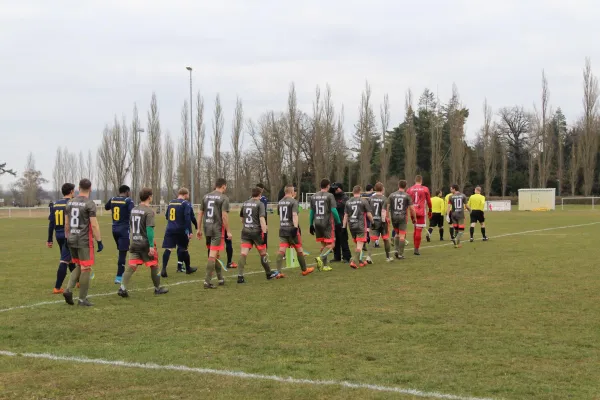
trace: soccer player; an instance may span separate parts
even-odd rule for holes
[[[363,248],[365,252],[367,252],[366,262],[369,264],[372,264],[371,251],[369,247],[368,246],[371,242],[370,229],[371,223],[368,219],[367,222],[367,240],[364,244]],[[360,196],[366,198],[368,198],[367,199],[374,195],[374,189],[373,191],[374,186],[371,184],[367,184],[365,190],[365,192]]]
[[[268,208],[268,199],[265,195],[265,188],[263,184],[259,184],[255,185],[260,189],[261,189],[261,193],[260,200],[263,204],[265,208],[265,223],[267,223],[267,216],[266,212]],[[265,248],[268,249],[268,233],[265,233],[264,238]]]
[[[432,215],[430,219],[430,225],[427,232],[426,238],[428,243],[430,242],[432,233],[435,227],[439,228],[440,241],[444,241],[443,237],[444,231],[443,227],[444,219],[444,213],[445,215],[447,200],[445,203],[442,197],[442,190],[438,190],[435,196],[431,198],[432,208]]]
[[[127,253],[129,249],[129,242],[130,238],[129,229],[130,212],[134,207],[134,203],[131,198],[131,190],[126,184],[119,187],[119,195],[110,199],[105,205],[105,210],[110,211],[112,218],[112,233],[117,247],[118,253],[117,273],[115,279],[115,284],[120,284],[124,273]]]
[[[375,183],[375,192],[369,199],[373,217],[373,222],[371,226],[371,231],[370,236],[377,244],[379,240],[383,240],[387,263],[394,260],[390,256],[389,225],[389,218],[387,214],[387,199],[384,193],[384,185],[380,182]]]
[[[299,207],[296,198],[296,194],[294,185],[287,185],[284,190],[285,196],[278,202],[278,212],[280,219],[279,240],[280,244],[277,259],[277,266],[278,270],[282,270],[286,249],[289,248],[295,249],[297,257],[303,276],[308,275],[314,271],[314,267],[307,267],[302,246],[298,215]]]
[[[447,212],[448,207],[450,199],[450,198],[452,195],[452,190],[450,187],[450,192],[445,196],[444,203],[445,207],[444,212],[444,216]],[[450,238],[452,240],[454,238],[455,234],[454,228],[452,224],[449,224],[449,228]]]
[[[470,242],[474,242],[474,232],[476,223],[480,223],[483,241],[487,241],[485,222],[484,210],[485,206],[485,197],[481,193],[481,187],[477,186],[475,189],[475,194],[469,196],[468,205],[471,210],[470,217],[471,226],[470,224]]]
[[[158,253],[156,248],[154,227],[155,225],[155,213],[150,206],[152,199],[152,190],[149,188],[143,188],[139,193],[140,204],[131,211],[130,223],[131,241],[129,252],[129,264],[123,276],[122,282],[117,294],[121,297],[125,298],[129,297],[127,287],[133,274],[137,269],[140,264],[150,268],[150,275],[155,288],[154,291],[155,295],[160,295],[168,293],[168,288],[160,287],[160,276],[158,262]]]
[[[355,256],[351,259],[350,266],[354,269],[368,265],[361,260],[361,254],[363,250],[363,246],[367,241],[367,219],[372,222],[373,218],[369,202],[366,198],[361,196],[362,188],[358,185],[353,188],[353,197],[346,202],[344,218],[342,223],[343,227],[349,226],[350,232],[352,236],[353,240],[356,245]]]
[[[455,231],[455,236],[452,240],[456,249],[462,247],[460,241],[464,232],[464,212],[465,208],[469,211],[469,207],[467,204],[466,196],[459,191],[458,185],[454,184],[451,187],[451,192],[452,194],[449,200],[449,206],[447,213],[447,220],[452,223]]]
[[[179,188],[177,199],[170,201],[165,214],[167,221],[167,225],[163,241],[162,248],[165,249],[162,258],[162,266],[161,277],[168,277],[167,268],[169,260],[172,250],[177,249],[178,260],[184,261],[186,274],[193,274],[198,269],[190,267],[190,258],[188,250],[189,242],[192,236],[192,218],[193,212],[191,204],[187,201],[189,198],[189,192],[187,188]]]
[[[334,226],[342,223],[337,210],[334,196],[329,192],[330,182],[328,179],[323,179],[320,184],[321,191],[312,196],[310,202],[310,213],[309,218],[310,230],[310,234],[316,236],[316,241],[321,244],[321,253],[316,259],[317,269],[321,271],[331,271],[332,269],[328,264],[327,256],[333,250],[335,243],[335,231]]]
[[[243,203],[240,210],[240,217],[242,225],[241,240],[241,253],[238,265],[238,278],[237,283],[245,283],[244,272],[247,256],[252,247],[256,247],[259,252],[261,259],[261,264],[265,271],[267,280],[284,278],[286,276],[278,271],[272,271],[269,264],[264,237],[267,232],[267,227],[265,219],[266,211],[264,204],[260,199],[262,191],[259,187],[252,188],[251,198]]]
[[[91,272],[94,261],[94,250],[93,239],[97,240],[98,252],[103,250],[100,228],[96,216],[96,205],[90,198],[92,182],[88,179],[82,179],[79,183],[79,194],[69,202],[65,208],[65,233],[72,258],[72,262],[77,266],[71,274],[68,286],[63,295],[67,304],[74,305],[72,291],[78,280],[80,284],[80,288],[78,306],[89,306],[93,305],[87,298],[89,288]]]
[[[395,250],[395,257],[398,259],[404,259],[404,249],[406,245],[405,239],[406,235],[408,213],[410,213],[413,226],[416,222],[415,210],[413,205],[411,196],[406,192],[407,182],[404,180],[399,180],[399,190],[391,194],[388,199],[388,206],[387,214],[391,216],[392,225],[395,232],[394,240]]]
[[[415,185],[408,189],[407,193],[411,196],[412,201],[416,215],[416,224],[414,224],[415,228],[413,237],[414,245],[414,254],[418,256],[421,252],[419,251],[422,238],[422,230],[426,227],[425,220],[426,210],[429,220],[432,216],[432,207],[429,189],[422,185],[422,176],[418,175],[415,178]]]
[[[216,272],[219,286],[223,286],[225,282],[220,264],[216,262],[220,252],[224,249],[224,235],[226,234],[230,241],[232,238],[228,220],[230,207],[229,202],[229,198],[224,194],[227,188],[227,181],[220,177],[216,182],[214,191],[204,196],[201,206],[201,211],[199,216],[201,227],[203,225],[210,251],[206,269],[206,275],[204,285],[204,289],[214,289],[218,288],[211,282],[213,272]],[[202,236],[202,230],[199,229],[197,235],[199,240]]]
[[[56,239],[59,246],[60,258],[55,286],[53,290],[53,294],[60,294],[64,293],[62,286],[67,274],[67,267],[71,273],[75,269],[75,265],[72,261],[69,249],[66,243],[64,226],[65,216],[65,210],[68,203],[73,197],[75,185],[71,183],[66,183],[60,188],[64,198],[52,203],[50,209],[47,247],[52,248],[54,232],[56,232]]]

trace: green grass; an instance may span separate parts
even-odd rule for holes
[[[209,368],[317,380],[341,380],[460,395],[512,399],[594,399],[600,394],[600,273],[597,266],[597,234],[600,224],[499,237],[505,234],[600,222],[598,212],[584,211],[537,213],[487,213],[489,242],[466,243],[459,251],[436,241],[422,245],[422,257],[409,255],[405,261],[388,264],[378,255],[374,265],[352,271],[347,265],[333,264],[335,271],[302,277],[298,269],[288,271],[288,279],[270,282],[260,273],[248,275],[246,286],[236,285],[233,277],[224,288],[206,292],[199,282],[173,286],[169,294],[155,298],[151,290],[132,291],[130,300],[118,298],[113,280],[116,270],[116,253],[107,218],[100,219],[106,250],[98,255],[90,294],[116,292],[109,296],[90,298],[96,305],[90,309],[51,304],[0,313],[0,350]],[[413,398],[407,395],[337,387],[273,382],[182,372],[149,370],[0,356],[0,398],[143,398],[362,399]],[[46,222],[42,219],[0,219],[1,287],[0,309],[62,299],[52,294],[59,250],[45,248]],[[189,276],[174,273],[173,257],[167,284],[201,279],[207,255],[201,242],[195,241],[191,247],[192,264],[202,267],[199,275]],[[151,286],[148,270],[141,269],[133,276],[132,289],[144,289]],[[252,252],[246,272],[261,272],[256,251]],[[317,249],[311,236],[304,233],[305,246],[313,255]],[[275,228],[270,236],[270,255],[274,259],[277,240]],[[239,229],[234,229],[234,260],[239,253]],[[160,242],[164,225],[161,218],[158,236]]]

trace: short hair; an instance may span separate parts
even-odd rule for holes
[[[290,184],[289,184],[287,185],[286,185],[284,190],[286,194],[290,194],[294,192],[296,189],[294,185]]]
[[[423,179],[421,175],[416,175],[415,180],[416,183],[422,183]]]
[[[222,178],[218,178],[216,181],[215,186],[216,189],[221,188],[227,185],[227,183],[226,179]]]
[[[262,189],[258,187],[254,187],[256,188],[252,188],[251,192],[251,196],[254,198],[255,197],[259,197],[261,195],[262,191]]]
[[[357,185],[353,187],[353,194],[359,194],[363,191],[362,190],[361,186]]]
[[[405,180],[400,180],[399,183],[399,188],[405,189],[407,186],[407,181]]]
[[[366,191],[368,192],[373,190],[373,185],[371,184],[367,184],[365,188]]]
[[[323,179],[322,179],[320,183],[320,188],[323,189],[327,188],[330,184],[330,183],[329,179],[325,179],[327,178]]]
[[[439,196],[443,194],[443,191],[440,189],[439,188],[436,192],[436,195]]]
[[[79,188],[80,190],[89,191],[91,188],[92,184],[90,180],[86,178],[82,179],[81,179],[79,183]]]
[[[374,187],[374,189],[376,192],[380,192],[384,190],[384,186],[383,185],[381,182],[377,182]]]
[[[130,187],[126,185],[121,185],[119,188],[119,194],[123,194],[131,191]]]
[[[452,184],[451,188],[457,191],[459,191],[459,187],[458,184]]]
[[[475,189],[476,193],[477,191],[481,192],[482,188],[481,190],[481,186],[476,186]]]
[[[64,196],[68,195],[75,189],[75,185],[71,183],[64,183],[61,188],[62,195]]]
[[[265,186],[261,183],[257,183],[256,186],[256,187],[261,189],[264,190],[265,190]]]
[[[178,190],[178,195],[184,196],[182,195],[187,195],[189,194],[189,190],[187,188],[183,187]]]
[[[139,194],[139,197],[142,202],[143,202],[149,199],[153,194],[152,189],[150,188],[142,188]]]

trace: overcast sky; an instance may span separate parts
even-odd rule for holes
[[[267,109],[283,110],[289,84],[295,81],[300,106],[309,112],[316,84],[330,84],[336,105],[345,107],[347,137],[351,136],[364,83],[369,80],[377,107],[385,94],[389,92],[394,127],[402,120],[405,90],[412,88],[416,100],[426,86],[446,101],[455,82],[463,102],[472,112],[466,127],[472,138],[482,122],[481,104],[486,96],[493,108],[517,104],[531,108],[538,101],[542,67],[547,73],[553,107],[561,106],[570,122],[580,115],[584,60],[590,56],[595,73],[600,74],[600,48],[597,43],[600,6],[597,1],[531,0],[453,0],[407,1],[305,0],[301,1],[243,0],[204,1],[108,0],[96,1],[0,0],[0,161],[6,161],[9,167],[22,171],[29,151],[34,153],[38,168],[51,180],[56,147],[65,146],[73,152],[96,150],[103,127],[116,114],[129,116],[136,101],[144,127],[151,92],[157,93],[162,127],[175,135],[180,135],[180,108],[189,94],[189,76],[184,66],[193,65],[194,90],[201,90],[210,116],[216,94],[220,92],[226,116],[226,131],[229,136],[236,95],[243,99],[246,117],[254,118]],[[2,177],[0,183],[6,190],[13,179]],[[229,138],[225,138],[223,150],[229,149]]]

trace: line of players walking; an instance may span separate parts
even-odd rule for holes
[[[139,192],[140,203],[135,206],[127,186],[121,186],[119,195],[110,199],[105,206],[113,220],[112,232],[118,251],[118,263],[115,283],[119,285],[118,296],[129,297],[128,287],[132,276],[141,264],[149,268],[156,295],[167,294],[168,289],[159,285],[161,277],[166,278],[171,253],[176,250],[178,263],[177,271],[191,274],[198,270],[190,266],[189,242],[193,237],[193,224],[199,241],[204,234],[208,253],[204,289],[215,289],[226,284],[222,272],[234,267],[238,270],[237,284],[246,284],[244,271],[249,251],[255,246],[260,254],[261,264],[268,280],[286,278],[281,272],[287,248],[295,249],[302,276],[310,275],[315,269],[308,267],[302,245],[296,188],[291,184],[284,188],[285,195],[276,206],[279,219],[279,246],[276,262],[277,269],[272,270],[267,252],[267,237],[268,233],[266,200],[260,187],[252,189],[251,198],[242,204],[239,215],[242,223],[240,259],[238,264],[232,262],[232,238],[229,222],[230,201],[226,195],[227,183],[224,179],[217,179],[214,191],[204,196],[197,220],[189,201],[189,190],[180,188],[177,198],[169,202],[165,215],[167,223],[163,244],[162,269],[159,269],[154,230],[156,212],[151,208],[153,193],[148,187]],[[478,188],[468,201],[455,184],[444,201],[440,190],[432,200],[428,188],[422,185],[422,176],[416,176],[414,186],[407,188],[407,181],[400,181],[398,190],[386,198],[383,183],[377,183],[372,193],[365,195],[359,185],[353,188],[353,197],[345,202],[343,217],[339,214],[329,179],[322,179],[321,190],[310,198],[309,230],[321,247],[320,254],[315,258],[317,270],[326,272],[332,270],[328,258],[336,243],[335,231],[349,229],[356,247],[349,267],[356,269],[372,263],[368,240],[383,241],[387,262],[404,259],[408,217],[414,225],[414,254],[419,255],[426,214],[431,222],[425,238],[430,241],[433,229],[437,227],[443,240],[443,212],[451,223],[450,234],[455,247],[460,248],[464,229],[464,211],[471,211],[471,242],[476,222],[480,222],[483,237],[486,241],[483,209],[485,201]],[[47,246],[52,247],[52,236],[55,231],[61,254],[54,294],[62,294],[68,304],[74,305],[73,290],[76,285],[80,288],[78,305],[91,306],[87,296],[90,281],[93,277],[94,251],[93,238],[97,243],[97,252],[102,252],[103,246],[94,202],[90,200],[91,183],[87,178],[79,182],[79,193],[75,198],[73,184],[65,183],[62,188],[64,198],[51,205]],[[68,269],[72,272],[66,290],[61,289]],[[390,223],[393,229],[394,257],[391,256]],[[220,260],[221,252],[227,247],[227,265]],[[212,283],[213,274],[217,276],[217,285]],[[129,251],[129,263],[125,262]]]

